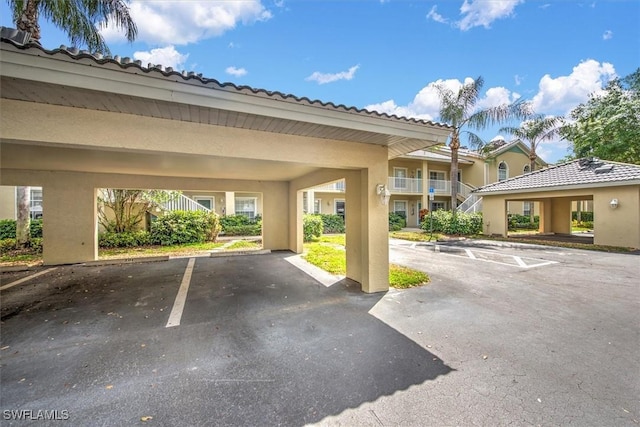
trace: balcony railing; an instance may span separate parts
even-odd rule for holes
[[[315,187],[314,186],[313,191],[318,192],[339,192],[344,193],[345,191],[345,182],[346,181],[342,180],[333,183],[321,186]]]
[[[161,204],[162,208],[167,211],[173,211],[177,210],[186,211],[198,211],[211,212],[211,210],[200,204],[194,200],[181,194],[180,193],[179,197]]]
[[[388,188],[391,193],[412,194],[422,194],[423,190],[422,184],[423,180],[414,178],[390,177],[388,179]]]
[[[388,177],[388,189],[393,194],[423,194],[423,179],[419,178]],[[429,188],[433,188],[436,195],[450,195],[451,182],[447,180],[436,180],[432,179],[428,181],[429,183]],[[331,184],[315,187],[312,189],[317,192],[345,192],[345,181],[343,180]],[[468,197],[473,188],[459,181],[458,186],[458,193],[464,198]]]

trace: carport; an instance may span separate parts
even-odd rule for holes
[[[47,50],[38,45],[16,40],[22,36],[3,29],[1,48],[1,185],[43,187],[44,264],[71,264],[97,259],[96,189],[111,188],[260,192],[263,196],[263,248],[302,252],[302,190],[340,179],[346,179],[347,225],[347,276],[360,283],[365,293],[388,290],[388,255],[387,212],[379,194],[380,184],[386,184],[388,159],[446,141],[450,129],[446,125],[395,117],[274,92],[219,82],[194,73],[179,72],[153,64],[144,65],[129,58],[112,58],[70,48]]]
[[[554,166],[485,186],[475,191],[483,200],[483,231],[485,235],[507,235],[507,201],[534,201],[540,203],[540,226],[539,230],[540,234],[566,236],[571,234],[571,201],[582,200],[592,200],[594,208],[594,244],[636,248],[640,248],[640,166],[629,164],[612,162],[591,158],[585,158]]]

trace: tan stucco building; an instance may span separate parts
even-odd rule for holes
[[[47,50],[35,44],[25,44],[4,38],[1,43],[0,185],[41,187],[43,196],[44,264],[76,263],[97,259],[96,195],[99,188],[180,190],[192,194],[231,192],[261,194],[264,249],[302,251],[302,196],[305,189],[344,179],[346,202],[349,206],[346,258],[348,277],[360,283],[365,293],[388,290],[388,260],[387,207],[382,204],[378,189],[387,183],[389,159],[445,142],[450,132],[449,126],[420,120],[399,118],[278,93],[226,84],[191,73],[179,73],[171,69],[126,58],[108,58],[72,49]]]
[[[577,200],[593,202],[594,244],[635,248],[640,248],[640,166],[592,159],[580,159],[482,187],[474,193],[483,198],[483,210],[484,234],[507,236],[507,204],[524,200],[531,200],[540,203],[540,233],[566,235],[571,234],[571,221],[572,205]]]
[[[450,175],[451,157],[449,147],[441,146],[426,150],[418,150],[389,160],[387,186],[391,194],[388,206],[389,212],[400,212],[407,218],[407,227],[419,227],[420,209],[441,210],[451,210],[451,179]],[[477,199],[473,194],[473,190],[488,184],[504,180],[530,171],[529,149],[520,139],[507,143],[501,138],[495,138],[483,153],[464,149],[459,150],[459,182],[457,194],[460,210],[472,208]],[[348,210],[344,197],[344,181],[334,183],[313,189],[304,195],[305,207],[306,212],[341,214]],[[526,215],[538,214],[538,204],[532,201],[509,202],[509,212]],[[546,167],[547,163],[539,157],[536,162],[536,170]],[[434,200],[429,200],[430,189],[434,189]]]

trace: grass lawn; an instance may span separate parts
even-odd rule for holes
[[[393,231],[389,233],[389,237],[393,238],[412,241],[436,241],[437,239],[442,237],[442,235],[438,233],[433,233],[433,235],[430,239],[430,233],[422,231]]]
[[[262,244],[254,241],[240,240],[239,240],[224,248],[226,250],[257,250],[262,248]]]
[[[344,247],[344,240],[345,236],[343,235],[333,235],[323,236],[315,242],[305,243],[303,258],[308,262],[332,274],[339,275],[346,275],[346,253]],[[423,285],[429,282],[429,276],[422,272],[405,267],[390,264],[389,277],[390,286],[396,288],[400,289]]]
[[[130,258],[160,255],[166,255],[175,256],[196,254],[201,252],[208,251],[221,247],[224,243],[216,242],[208,242],[204,243],[197,243],[176,245],[164,246],[149,246],[129,248],[100,248],[98,259]]]

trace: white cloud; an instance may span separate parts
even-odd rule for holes
[[[309,76],[304,80],[308,81],[315,81],[319,84],[324,84],[334,82],[340,80],[350,80],[354,78],[356,72],[359,68],[359,64],[354,66],[350,67],[348,71],[344,71],[336,73],[323,73],[316,71]]]
[[[132,0],[130,4],[130,13],[138,27],[138,36],[136,40],[152,44],[163,44],[182,45],[221,35],[225,32],[234,28],[239,24],[249,25],[259,21],[266,21],[272,17],[271,12],[264,7],[260,0],[230,1],[183,1],[161,0]],[[123,33],[114,27],[110,26],[101,32],[107,41],[120,41],[124,39]]]
[[[610,30],[608,30],[604,32],[602,38],[603,36],[603,40],[609,40],[613,38],[613,32]]]
[[[145,67],[148,63],[163,65],[165,67],[171,67],[177,69],[182,68],[188,58],[189,54],[182,54],[176,50],[174,46],[172,45],[166,47],[153,49],[149,51],[138,51],[133,54],[134,59],[141,60]]]
[[[520,84],[524,81],[524,77],[520,76],[516,74],[514,77],[514,81],[516,85],[517,86],[522,85]]]
[[[368,105],[364,107],[365,109],[405,117],[409,117],[430,120],[436,120],[439,115],[440,105],[440,99],[437,87],[440,86],[455,92],[465,83],[469,83],[474,80],[468,76],[463,82],[456,79],[440,80],[430,83],[419,91],[411,102],[404,106],[397,105],[394,100],[388,100],[380,103]],[[517,93],[511,92],[504,88],[497,87],[488,89],[485,96],[479,99],[478,104],[479,107],[489,107],[511,102],[520,97]]]
[[[244,68],[237,68],[233,66],[232,66],[225,68],[225,72],[236,77],[241,77],[247,74],[247,70]]]
[[[428,18],[426,19],[431,19],[436,22],[441,23],[446,23],[449,21],[437,12],[437,7],[435,4],[431,9],[426,16]]]
[[[534,111],[555,114],[565,115],[577,105],[586,101],[590,94],[599,92],[604,84],[616,76],[615,70],[612,64],[605,62],[601,63],[592,59],[588,59],[575,66],[570,75],[553,78],[547,74],[540,79],[538,92],[532,99]]]
[[[465,0],[460,9],[461,14],[464,17],[455,25],[463,31],[469,30],[474,27],[481,26],[488,29],[495,20],[507,17],[512,16],[515,8],[519,4],[525,0],[495,0],[491,1],[481,0]]]

